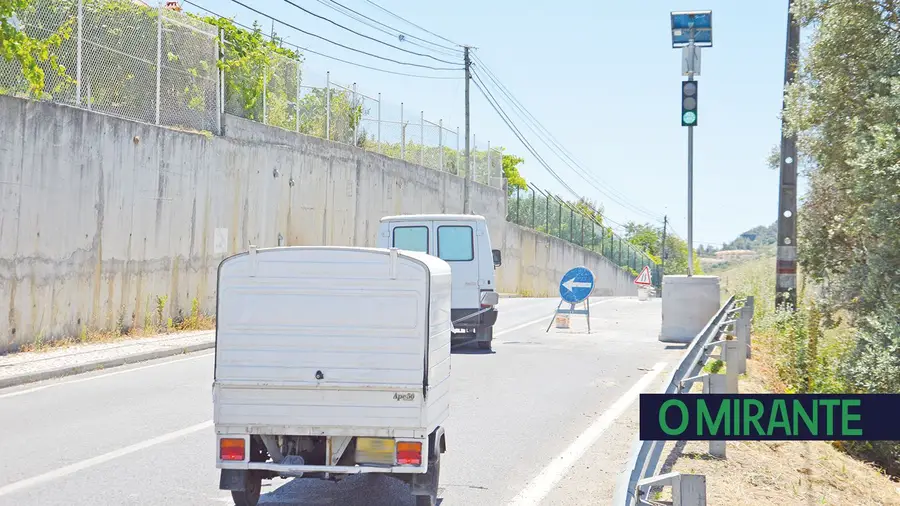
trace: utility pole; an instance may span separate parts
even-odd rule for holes
[[[661,276],[664,275],[665,270],[666,250],[667,221],[667,216],[664,216],[664,226],[662,236],[661,259]]]
[[[464,46],[465,92],[465,163],[466,169],[464,187],[464,214],[470,214],[470,181],[473,176],[473,172],[471,168],[470,155],[470,87],[471,73],[470,46]]]
[[[778,214],[777,224],[778,234],[776,272],[776,304],[787,304],[792,309],[796,307],[797,242],[796,219],[797,156],[796,135],[789,134],[784,114],[786,107],[786,95],[788,87],[794,80],[796,69],[799,63],[800,28],[791,11],[794,1],[788,0],[787,30],[784,75],[784,86],[780,167]]]

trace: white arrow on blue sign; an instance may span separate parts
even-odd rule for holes
[[[573,303],[578,303],[588,298],[592,293],[594,286],[594,275],[590,270],[584,267],[576,267],[569,271],[562,277],[559,288],[561,298],[566,302]]]

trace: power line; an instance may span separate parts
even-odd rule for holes
[[[435,67],[414,63],[401,61],[385,57],[371,53],[349,46],[333,41],[325,37],[299,28],[286,22],[278,20],[267,14],[254,8],[249,6],[238,0],[230,0],[233,2],[257,14],[273,21],[277,21],[283,25],[293,29],[301,33],[320,39],[337,46],[362,54],[386,61],[403,65],[416,67],[439,71],[457,71],[464,70],[460,67],[455,68]]]
[[[389,70],[370,66],[346,60],[336,57],[285,41],[278,39],[281,43],[292,47],[302,51],[318,55],[329,59],[358,67],[385,73],[402,76],[425,79],[456,80],[462,80],[462,76],[457,77],[443,76],[432,76],[413,74]],[[209,9],[195,3],[189,0],[182,0],[186,3],[204,11],[213,16],[224,19],[229,19]],[[240,23],[232,19],[231,22],[235,25],[250,31],[254,31],[254,28]],[[264,37],[275,40],[271,35],[262,34]]]
[[[324,16],[315,13],[297,4],[290,0],[282,0],[286,3],[310,15],[330,23],[356,35],[392,48],[404,52],[422,57],[430,58],[441,63],[454,64],[459,63],[441,59],[434,56],[405,49],[364,34],[343,25]]]
[[[541,138],[542,142],[559,156],[561,160],[602,194],[608,197],[625,208],[652,218],[659,221],[659,217],[650,211],[638,205],[628,202],[625,196],[595,176],[576,161],[571,153],[521,104],[486,65],[476,56],[477,66],[484,70],[488,77],[497,87],[511,105],[520,112],[521,116],[532,131]],[[609,191],[599,188],[597,184],[607,187]],[[592,183],[589,179],[593,180],[596,184]]]
[[[580,196],[549,166],[524,137],[518,129],[496,101],[490,91],[486,89],[478,76],[474,74],[474,83],[482,93],[486,99],[514,134],[525,147],[554,178],[558,182],[573,196],[580,198]]]
[[[453,48],[426,40],[407,33],[393,27],[359,12],[334,0],[316,0],[320,3],[332,9],[384,33],[393,36],[402,35],[411,39],[414,39],[433,46],[440,49],[430,49],[443,54],[449,54],[453,56],[459,56],[461,52],[459,49]],[[409,41],[409,43],[427,49],[425,46]],[[389,31],[374,25],[376,24],[391,30]],[[345,12],[348,11],[353,14]],[[370,23],[364,20],[370,21]]]
[[[588,183],[589,184],[598,190],[602,192],[603,191],[599,189],[601,188],[597,188],[597,186],[590,181],[581,174],[578,175],[581,175]],[[474,73],[474,74],[479,80],[482,84],[482,86],[486,86],[482,80],[481,82],[481,77],[478,73]],[[583,199],[585,198],[579,196],[579,200],[580,199],[585,202],[586,206],[587,204],[586,199]],[[591,209],[595,212],[597,212],[597,210],[592,208]],[[579,171],[573,168],[577,173]],[[624,226],[624,225],[619,224],[619,225]],[[546,168],[546,162],[544,165],[545,165]],[[533,127],[532,130],[533,131],[534,131]],[[571,192],[571,188],[569,188],[570,190]],[[492,95],[491,95],[492,97],[494,96]],[[544,142],[545,144],[547,143],[545,142]],[[615,223],[617,222],[612,222]],[[488,93],[490,93],[489,91]],[[599,212],[598,214],[600,214]],[[611,219],[610,221],[612,221]],[[552,148],[551,149],[552,151]],[[571,168],[571,165],[570,166]]]
[[[365,0],[370,4],[392,16],[408,24],[421,30],[458,47],[462,47],[462,45],[455,42],[437,34],[426,29],[412,22],[405,19],[385,8],[377,4],[371,0]]]

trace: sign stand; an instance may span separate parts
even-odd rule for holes
[[[590,270],[584,267],[576,267],[567,272],[562,278],[559,287],[561,300],[557,307],[555,312],[546,331],[548,333],[557,315],[563,314],[568,315],[585,315],[587,320],[588,333],[591,333],[590,318],[590,311],[589,298],[594,288],[594,275]],[[576,304],[584,301],[584,309],[576,309]],[[568,303],[569,309],[562,309],[563,303]]]

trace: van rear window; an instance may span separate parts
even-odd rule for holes
[[[409,226],[405,227],[395,227],[393,230],[393,239],[392,246],[395,248],[412,251],[428,253],[428,228],[424,226]]]
[[[438,243],[437,247],[438,251],[438,257],[446,261],[470,261],[474,259],[473,231],[471,227],[467,226],[439,226],[437,231]]]

